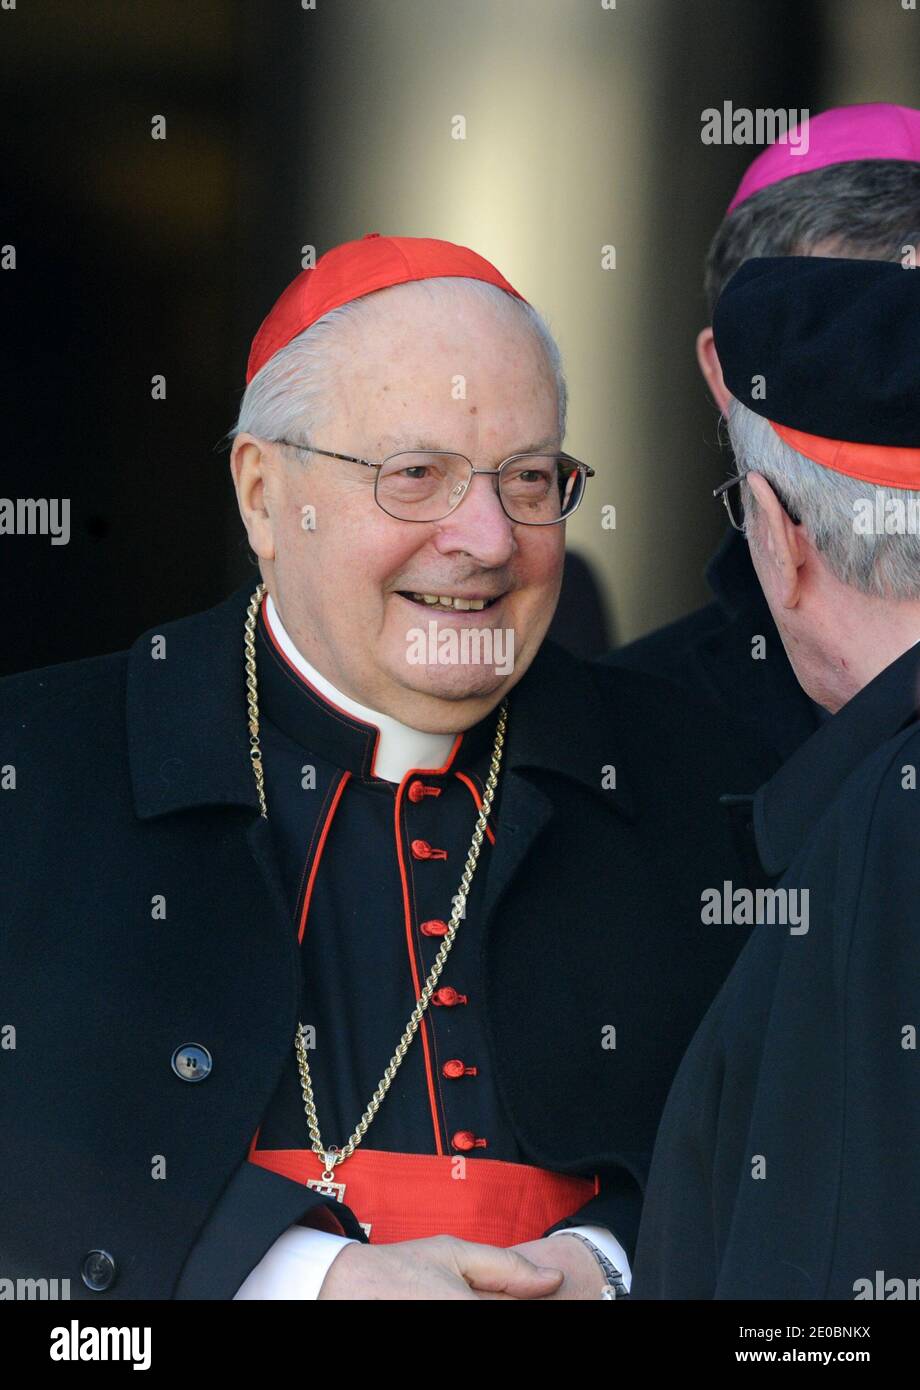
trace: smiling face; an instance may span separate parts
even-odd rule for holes
[[[374,502],[375,469],[291,450],[240,434],[234,446],[233,469],[241,511],[265,579],[288,632],[302,654],[346,695],[421,730],[456,732],[484,717],[527,670],[549,626],[561,587],[565,525],[531,526],[512,523],[501,508],[494,479],[477,475],[453,513],[434,523],[397,520]],[[514,305],[493,307],[461,285],[439,302],[412,284],[377,292],[362,303],[362,315],[340,327],[329,415],[309,441],[319,447],[376,461],[400,449],[435,446],[467,455],[476,468],[495,469],[507,456],[535,448],[559,449],[556,381],[539,339]],[[434,621],[441,661],[419,660],[421,632],[430,659],[429,626]],[[425,602],[436,596],[461,603],[450,608]],[[304,506],[313,508],[314,529],[304,529]],[[508,651],[513,641],[513,667],[507,670]]]

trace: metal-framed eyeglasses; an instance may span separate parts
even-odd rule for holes
[[[733,493],[733,489],[745,479],[746,474],[736,474],[713,490],[713,497],[721,497],[732,527],[741,533],[746,534],[744,501],[742,490],[739,486],[737,493]],[[787,514],[795,525],[801,524],[801,519],[778,488],[771,481],[770,485]]]
[[[401,450],[377,462],[284,439],[275,439],[273,443],[375,469],[374,496],[377,505],[395,519],[418,522],[434,522],[450,516],[465,498],[474,476],[480,473],[495,478],[500,506],[512,522],[525,525],[552,525],[565,521],[575,512],[583,497],[587,480],[596,470],[563,452],[528,452],[510,456],[494,469],[476,469],[469,458],[459,453],[426,449]]]

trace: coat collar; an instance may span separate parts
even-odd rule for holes
[[[249,754],[242,638],[246,612],[258,580],[252,577],[214,608],[163,624],[142,634],[129,649],[126,682],[126,710],[129,759],[136,812],[143,819],[205,805],[235,805],[259,811]],[[540,769],[579,782],[600,795],[606,805],[631,818],[634,812],[632,795],[618,769],[616,790],[602,789],[602,766],[618,762],[606,734],[611,718],[587,665],[548,640],[542,645],[529,670],[510,694],[505,770],[514,774]]]
[[[830,805],[851,772],[876,749],[916,718],[920,709],[920,644],[908,649],[859,692],[840,711],[826,722],[758,792],[754,799],[754,823],[758,852],[766,873],[781,874],[803,846],[813,826]]]

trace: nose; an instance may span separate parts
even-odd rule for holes
[[[466,552],[487,566],[498,566],[508,562],[516,546],[512,522],[502,509],[494,476],[478,474],[471,479],[461,500],[450,514],[439,523],[435,543],[439,551],[444,554],[460,551]]]

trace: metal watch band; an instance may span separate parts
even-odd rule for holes
[[[579,1239],[589,1249],[600,1267],[606,1281],[599,1296],[605,1300],[628,1298],[629,1294],[623,1278],[622,1272],[618,1270],[599,1247],[582,1233],[569,1229],[564,1233]]]

